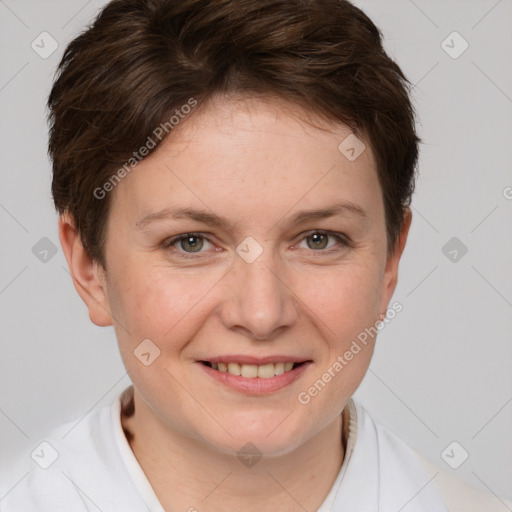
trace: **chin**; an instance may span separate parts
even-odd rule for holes
[[[303,421],[301,425],[297,418],[293,418],[294,413],[287,412],[278,416],[268,413],[262,418],[261,413],[245,413],[242,420],[239,415],[230,421],[224,421],[223,426],[225,430],[221,429],[220,435],[214,439],[211,438],[212,431],[205,432],[203,439],[217,451],[231,455],[237,454],[241,451],[253,449],[257,453],[270,457],[284,455],[294,450],[308,438],[306,430],[308,426]]]

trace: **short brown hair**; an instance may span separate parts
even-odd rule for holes
[[[153,131],[191,99],[202,105],[217,94],[266,95],[287,100],[322,118],[346,124],[357,134],[365,134],[374,152],[385,208],[388,248],[393,249],[414,189],[419,140],[415,131],[414,110],[409,97],[410,84],[399,67],[383,50],[381,32],[364,13],[346,0],[113,0],[104,7],[91,26],[71,42],[64,52],[48,102],[50,127],[49,154],[53,163],[52,193],[57,211],[72,214],[83,244],[90,256],[104,266],[103,245],[111,193],[99,200],[95,191],[131,158],[134,151],[144,145]]]

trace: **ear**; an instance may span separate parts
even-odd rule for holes
[[[385,313],[396,287],[398,279],[398,269],[401,256],[405,247],[412,219],[412,213],[409,207],[405,209],[403,220],[403,224],[398,238],[397,239],[392,253],[388,254],[384,276],[381,297],[380,312]]]
[[[75,222],[70,213],[64,213],[59,216],[58,228],[60,241],[76,290],[88,308],[90,320],[95,324],[99,326],[107,326],[112,325],[112,319],[109,307],[106,289],[106,277],[104,269],[95,261],[93,261],[84,248],[79,235],[75,227]]]

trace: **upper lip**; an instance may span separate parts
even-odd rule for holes
[[[230,362],[243,364],[258,365],[258,366],[273,363],[284,363],[288,362],[299,363],[305,362],[311,360],[300,356],[286,355],[275,355],[262,357],[258,357],[249,355],[226,355],[224,356],[217,356],[210,358],[200,359],[203,361],[213,363],[230,363]]]

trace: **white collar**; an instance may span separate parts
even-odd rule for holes
[[[121,403],[128,398],[131,392],[133,392],[133,386],[128,386],[116,399],[112,404],[111,409],[111,417],[114,434],[120,452],[129,474],[147,507],[149,512],[165,512],[156,495],[143,470],[135,456],[128,442],[124,433],[121,421]]]
[[[332,488],[317,512],[380,512],[404,510],[408,512],[448,512],[434,486],[412,450],[393,434],[375,422],[362,406],[350,399],[343,411],[343,433],[345,448],[344,459]],[[111,419],[116,441],[125,465],[138,491],[147,505],[149,512],[165,512],[131,448],[125,436],[121,421],[121,403],[129,400],[134,387],[130,386],[121,393],[113,403],[111,409]]]

